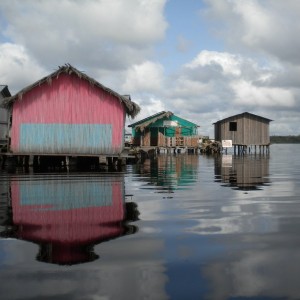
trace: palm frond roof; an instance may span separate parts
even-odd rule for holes
[[[64,66],[59,66],[58,70],[26,87],[21,90],[13,96],[5,98],[3,102],[2,106],[8,108],[12,106],[14,102],[22,100],[24,94],[28,92],[36,87],[40,86],[45,83],[51,84],[53,79],[58,77],[62,74],[66,74],[70,75],[73,74],[79,77],[80,79],[88,81],[92,85],[97,87],[103,90],[117,98],[124,106],[127,115],[133,118],[140,112],[140,108],[138,104],[134,103],[131,99],[129,95],[121,95],[109,88],[108,88],[89,76],[78,70],[69,64],[65,64]]]

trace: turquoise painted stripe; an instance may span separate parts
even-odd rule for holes
[[[89,152],[93,152],[93,150],[107,150],[111,149],[112,143],[112,124],[33,124],[29,124],[22,124],[20,130],[20,151],[44,151],[48,152],[57,151],[61,153],[64,151],[70,151],[71,149],[75,149]]]
[[[81,208],[112,206],[112,185],[104,182],[79,182],[69,181],[57,182],[59,181],[49,182],[36,181],[30,184],[27,182],[20,182],[20,205],[34,205],[36,210],[68,210]]]

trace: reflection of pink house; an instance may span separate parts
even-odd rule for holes
[[[62,178],[52,180],[11,181],[11,194],[13,214],[13,224],[17,226],[16,238],[32,241],[41,245],[40,252],[38,259],[45,261],[62,264],[72,264],[92,260],[97,257],[91,250],[92,246],[103,241],[127,234],[123,222],[125,218],[124,181],[117,178],[84,181],[70,180]]]
[[[3,101],[3,106],[11,109],[12,119],[10,134],[11,141],[10,149],[13,153],[32,154],[116,154],[122,152],[124,141],[124,130],[126,114],[133,117],[140,111],[138,105],[131,101],[129,96],[122,96],[69,65],[65,65],[46,77],[25,88],[15,95]]]

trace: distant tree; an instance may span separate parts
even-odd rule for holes
[[[291,135],[287,136],[270,136],[270,142],[274,144],[279,143],[284,143],[288,144],[293,143],[300,143],[300,135],[296,136],[294,135]]]

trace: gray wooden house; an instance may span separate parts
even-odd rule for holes
[[[269,163],[270,157],[267,155],[249,155],[245,156],[229,155],[221,155],[219,156],[215,156],[215,174],[216,178],[220,178],[224,186],[230,187],[234,189],[245,190],[256,190],[261,189],[262,186],[269,184]]]
[[[7,86],[8,85],[0,85],[0,148],[7,144],[8,124],[8,113],[7,109],[3,108],[1,108],[1,105],[4,99],[4,98],[12,96],[11,95],[9,90]]]
[[[256,146],[259,146],[260,151],[269,149],[270,142],[269,129],[269,124],[272,120],[267,118],[256,115],[246,112],[217,121],[214,125],[215,140],[220,142],[228,140],[232,141],[232,145],[236,151],[236,145],[239,152],[245,152],[249,146],[249,152],[251,146],[254,146],[256,152]]]

